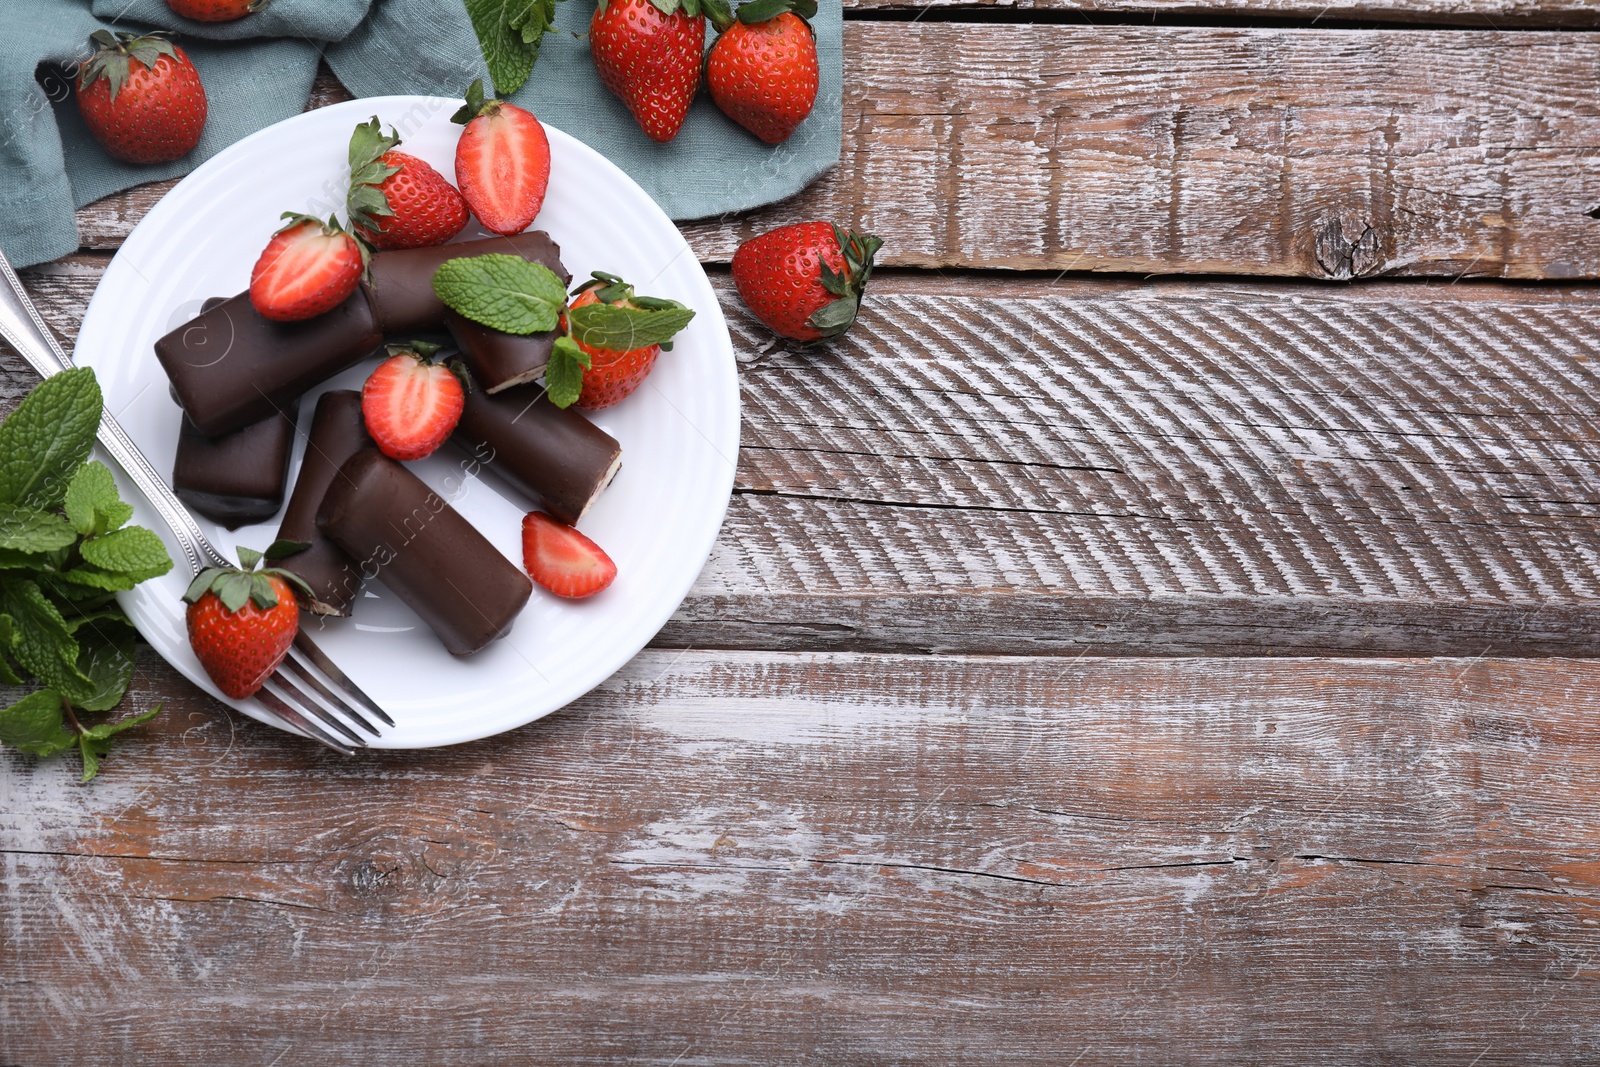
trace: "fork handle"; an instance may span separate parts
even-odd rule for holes
[[[205,538],[192,516],[137,447],[109,410],[103,410],[97,439],[160,515],[175,536],[193,575],[206,566],[229,565],[229,561]],[[0,274],[7,284],[0,288],[0,337],[18,352],[45,379],[74,366],[44,322],[8,260],[0,252]]]

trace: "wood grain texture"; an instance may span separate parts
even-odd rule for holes
[[[1040,653],[1086,649],[1129,653],[1490,652],[1501,655],[1600,654],[1600,303],[1585,289],[1391,285],[1336,292],[1301,286],[1096,284],[888,278],[877,280],[860,323],[830,350],[790,348],[750,319],[724,279],[718,281],[741,364],[743,437],[734,497],[711,561],[658,642],[670,646]],[[105,257],[81,255],[26,274],[45,316],[70,337]],[[29,377],[12,363],[8,380],[18,392]]]
[[[1310,20],[1315,24],[1350,20],[1422,25],[1457,25],[1478,28],[1538,27],[1583,29],[1600,27],[1600,10],[1586,0],[844,0],[846,17],[861,17],[876,13],[931,10],[956,18],[961,13],[1014,12],[1035,17],[1073,14],[1090,23],[1109,18],[1129,18],[1205,20]]]
[[[838,167],[795,199],[730,220],[687,224],[685,231],[703,261],[726,262],[741,239],[781,223],[818,217],[859,222],[888,239],[882,262],[896,265],[1297,276],[1339,279],[1380,275],[1600,278],[1600,222],[1586,214],[1600,205],[1600,106],[1591,90],[1600,78],[1600,36],[1580,33],[1417,32],[871,23],[846,25],[846,62],[854,71],[844,103],[844,154]],[[101,201],[79,215],[86,248],[114,247],[165,187],[153,185]]]
[[[504,738],[454,749],[342,759],[246,722],[229,722],[152,657],[142,666],[133,700],[176,702],[83,789],[65,767],[0,753],[0,1063],[333,1063],[399,1053],[415,1063],[728,1064],[1106,1064],[1591,1063],[1600,1041],[1595,953],[1600,950],[1600,665],[1570,661],[1145,661],[652,651],[565,712]]]

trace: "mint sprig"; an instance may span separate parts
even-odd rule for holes
[[[536,63],[544,35],[554,26],[557,0],[465,0],[465,5],[497,95],[503,98],[517,91],[528,79]]]
[[[562,280],[548,268],[513,255],[488,254],[448,260],[439,267],[433,278],[434,291],[446,305],[467,318],[503,332],[524,335],[556,329],[565,306],[566,291]]]
[[[100,419],[103,399],[92,370],[81,368],[63,372],[38,385],[0,426],[0,683],[19,686],[29,676],[45,686],[0,711],[0,743],[43,758],[77,747],[83,762],[83,782],[94,777],[114,735],[157,714],[160,708],[116,721],[86,723],[79,714],[108,712],[121,703],[133,675],[135,634],[111,594],[170,571],[172,563],[161,540],[144,528],[126,526],[133,509],[119,498],[111,471],[99,462],[86,462]]]
[[[694,317],[694,311],[676,302],[634,297],[632,306],[599,302],[571,309],[568,313],[569,331],[573,339],[591,347],[617,351],[629,351],[654,345],[668,344]]]

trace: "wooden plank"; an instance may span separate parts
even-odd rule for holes
[[[0,1063],[227,1063],[233,1060],[327,1063],[400,1052],[420,1063],[768,1063],[1113,1064],[1584,1063],[1600,1038],[1600,863],[1600,665],[1574,661],[1179,661],[717,653],[648,651],[588,698],[541,724],[493,741],[430,752],[340,758],[252,724],[223,720],[158,662],[141,666],[134,701],[175,700],[174,709],[114,754],[101,781],[80,789],[67,768],[0,754]]]
[[[723,278],[718,280],[741,365],[744,430],[734,498],[710,563],[658,642],[669,646],[1035,653],[1086,649],[1123,653],[1492,652],[1503,655],[1600,654],[1600,304],[1588,289],[1391,285],[1336,291],[1291,285],[1158,285],[888,277],[877,280],[862,321],[831,350],[784,345],[749,318]],[[81,255],[26,274],[46,317],[70,337],[106,257]],[[0,365],[14,394],[31,378],[14,363]]]
[[[888,239],[883,262],[895,265],[1296,276],[1338,279],[1376,275],[1600,278],[1600,170],[1589,158],[1600,144],[1600,107],[1594,100],[1600,36],[1577,33],[1428,32],[852,22],[845,27],[848,68],[843,159],[836,169],[795,199],[733,219],[684,226],[701,259],[725,263],[741,239],[777,224],[817,217],[859,221]],[[114,247],[163,189],[157,186],[110,197],[80,214],[86,247]]]
[[[1076,15],[1086,22],[1129,18],[1259,22],[1273,20],[1309,20],[1315,25],[1348,21],[1373,21],[1398,24],[1455,25],[1486,29],[1521,27],[1584,29],[1600,27],[1600,10],[1587,0],[843,0],[847,18],[902,11],[934,11],[948,18],[981,17],[1012,13],[1025,20]]]

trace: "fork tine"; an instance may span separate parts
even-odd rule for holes
[[[375,737],[380,735],[380,731],[374,726],[352,706],[326,687],[304,664],[292,656],[287,656],[280,664],[279,673],[286,669],[309,687],[315,693],[325,698],[340,712],[356,725]]]
[[[294,648],[299,650],[338,687],[351,697],[357,700],[387,725],[394,726],[394,721],[389,714],[348,677],[320,648],[312,639],[303,626],[297,633],[294,642]]]
[[[314,739],[344,755],[354,755],[355,748],[339,740],[316,724],[307,719],[297,710],[266,688],[261,688],[253,695],[270,713],[298,728]]]
[[[280,691],[279,696],[299,707],[302,712],[309,713],[346,737],[358,747],[364,747],[367,742],[348,725],[319,704],[292,682],[279,669],[269,679]]]

